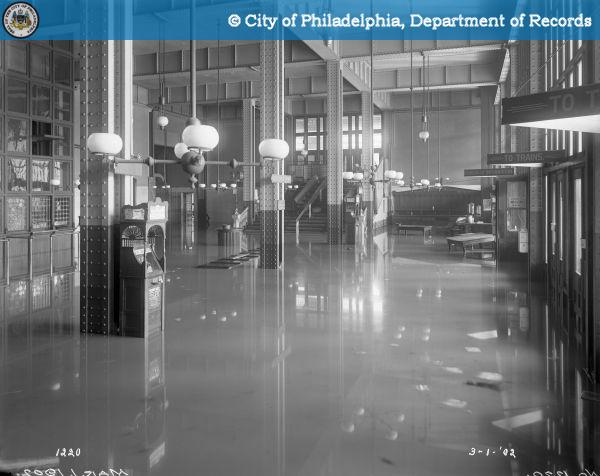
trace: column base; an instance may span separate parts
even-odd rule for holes
[[[343,225],[342,208],[342,204],[327,204],[327,224],[328,244],[340,244],[344,241],[342,239],[343,233]]]
[[[81,256],[80,277],[81,281],[80,302],[80,333],[114,335],[118,333],[118,327],[117,304],[119,300],[119,282],[118,271],[115,264],[117,260],[115,254],[120,249],[115,244],[119,238],[119,227],[114,225],[110,226],[98,225],[82,225],[80,235],[80,250]],[[102,242],[102,246],[97,245]]]
[[[283,226],[283,220],[280,220],[281,211],[275,210],[264,210],[258,213],[261,226],[260,249],[260,256],[259,267],[266,269],[279,269],[283,261],[283,244],[280,235],[281,231],[280,226]]]

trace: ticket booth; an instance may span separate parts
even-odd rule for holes
[[[120,226],[120,301],[119,312],[120,334],[124,336],[146,337],[164,329],[165,241],[165,231],[167,219],[168,203],[158,199],[154,202],[123,207]]]

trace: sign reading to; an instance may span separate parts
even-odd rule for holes
[[[485,169],[464,169],[464,177],[483,177],[506,176],[511,176],[515,175],[514,168],[489,168]]]
[[[519,152],[514,153],[492,154],[487,155],[488,164],[492,165],[509,164],[528,164],[551,163],[566,160],[566,150],[558,150],[556,151]]]
[[[600,84],[595,84],[584,86],[557,90],[536,94],[507,98],[502,100],[502,125],[544,121],[581,116],[590,116],[600,114]]]

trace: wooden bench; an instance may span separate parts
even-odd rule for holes
[[[423,238],[425,239],[430,236],[431,236],[432,232],[432,226],[428,225],[406,225],[398,223],[397,228],[398,234],[403,231],[406,237],[409,231],[416,231],[423,234]]]
[[[466,233],[447,238],[449,252],[458,247],[459,245],[463,252],[463,256],[466,256],[468,252],[471,253],[491,252],[495,254],[495,249],[487,249],[482,247],[483,244],[490,243],[495,243],[495,237],[493,234],[477,233]]]

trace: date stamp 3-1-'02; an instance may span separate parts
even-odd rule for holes
[[[478,449],[471,447],[468,453],[469,456],[474,456],[478,455],[485,456],[491,456],[496,455],[510,457],[516,459],[515,449],[511,448],[506,448],[502,447],[494,448],[482,448]]]

